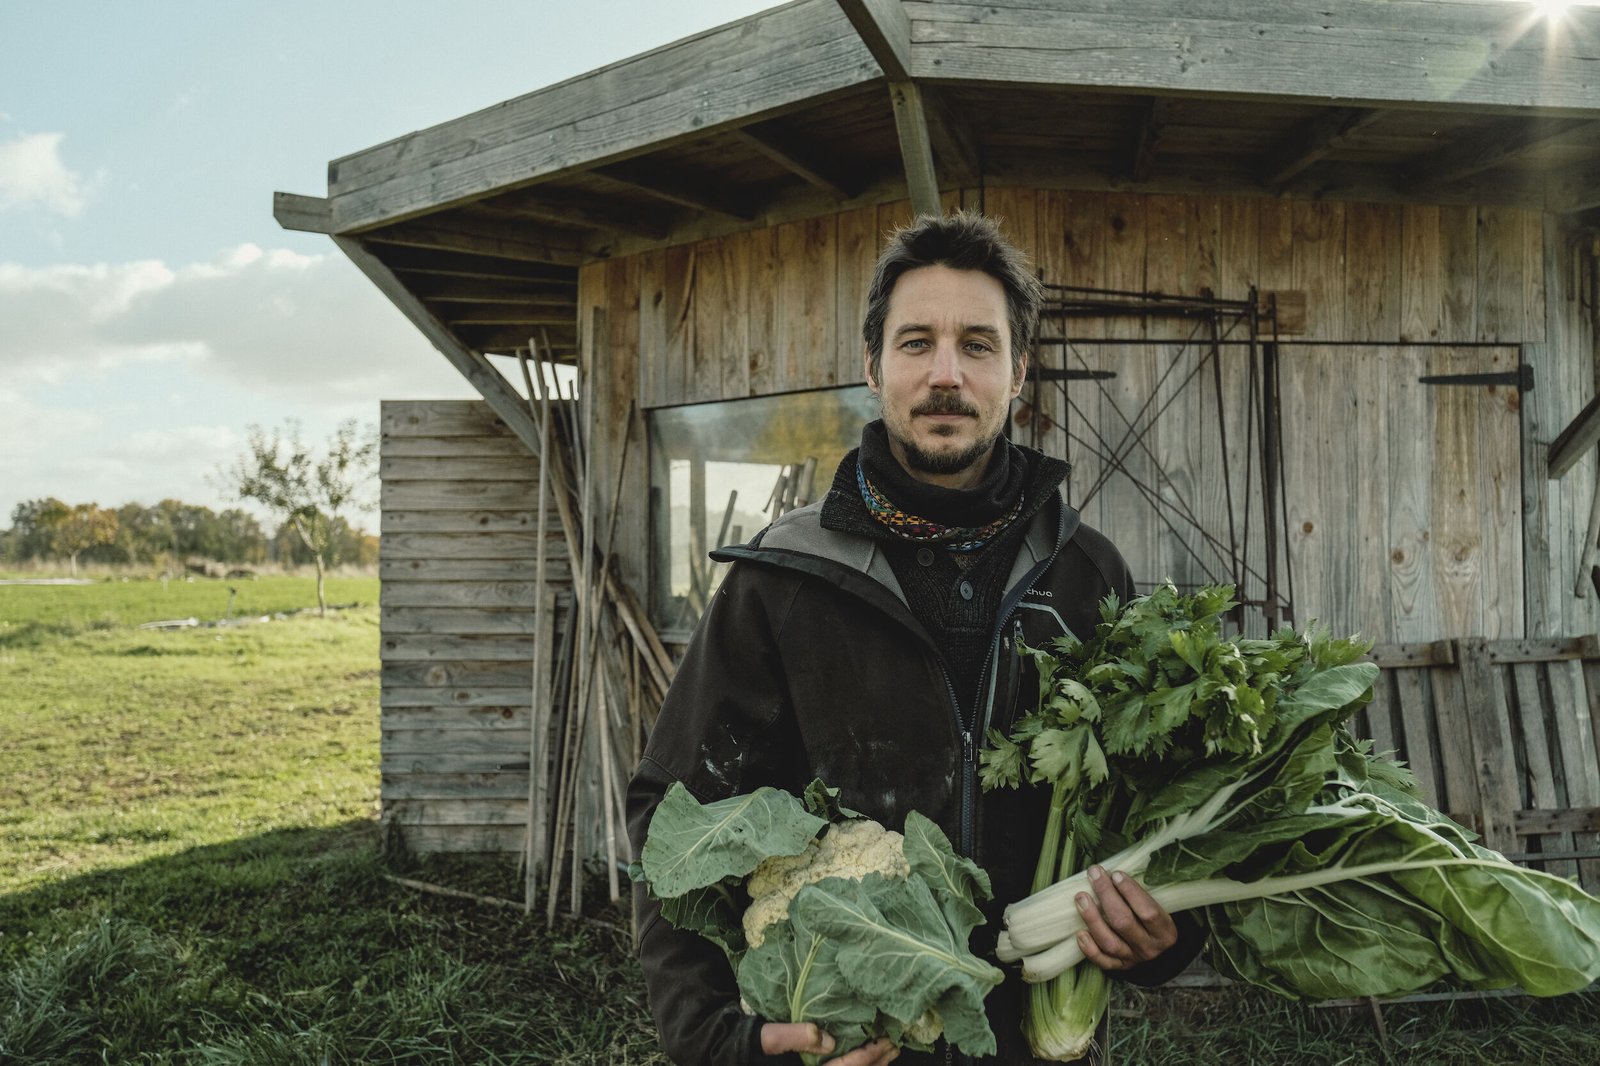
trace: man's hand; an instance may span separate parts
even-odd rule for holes
[[[791,1052],[814,1054],[828,1054],[835,1045],[834,1038],[811,1023],[785,1023],[767,1022],[761,1028],[761,1043],[763,1052],[769,1055]],[[868,1043],[844,1055],[828,1061],[822,1066],[883,1066],[898,1056],[900,1050],[885,1038]]]
[[[1087,960],[1105,970],[1127,970],[1156,958],[1177,942],[1177,929],[1171,915],[1132,878],[1119,873],[1107,876],[1102,867],[1092,866],[1088,874],[1095,894],[1079,893],[1075,899],[1087,929],[1078,934],[1078,942]]]

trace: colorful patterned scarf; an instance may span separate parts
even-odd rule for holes
[[[916,542],[938,543],[953,552],[968,553],[981,550],[1022,512],[1024,499],[1020,493],[1015,504],[1006,514],[983,526],[967,527],[948,526],[906,512],[898,508],[868,478],[862,464],[857,463],[857,480],[863,501],[873,518],[899,537]]]

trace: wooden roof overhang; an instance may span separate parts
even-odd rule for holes
[[[1600,227],[1600,7],[1576,7],[1548,22],[1530,4],[1495,0],[1294,0],[1245,5],[1227,0],[799,0],[331,162],[326,198],[277,193],[274,212],[284,227],[328,234],[498,408],[515,404],[484,354],[514,352],[544,334],[559,359],[576,355],[576,267],[588,261],[908,196],[922,210],[937,205],[940,188],[1023,183],[1054,187],[1526,206],[1559,213],[1577,225]]]

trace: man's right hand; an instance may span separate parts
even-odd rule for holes
[[[835,1045],[834,1038],[813,1023],[784,1023],[768,1022],[763,1024],[761,1031],[761,1043],[763,1052],[770,1055],[792,1052],[811,1054],[828,1054]],[[822,1066],[884,1066],[898,1056],[899,1050],[888,1039],[879,1039],[826,1062]]]

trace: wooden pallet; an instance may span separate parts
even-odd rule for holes
[[[1412,768],[1425,800],[1481,834],[1485,844],[1511,858],[1563,876],[1578,876],[1587,890],[1600,894],[1600,762],[1595,741],[1600,721],[1600,637],[1509,640],[1462,639],[1374,647],[1371,658],[1383,668],[1371,702],[1353,725],[1381,750],[1393,751]]]
[[[1378,751],[1392,751],[1411,768],[1426,802],[1482,835],[1485,845],[1520,863],[1579,880],[1588,892],[1600,895],[1600,760],[1595,739],[1600,733],[1600,637],[1493,640],[1475,638],[1374,646],[1370,658],[1382,668],[1372,702],[1351,725],[1355,733],[1373,740]],[[1199,959],[1166,987],[1207,988],[1231,983]],[[1471,997],[1479,993],[1426,993],[1394,999],[1393,1003]],[[1368,1001],[1343,999],[1331,1005],[1354,1006]]]

